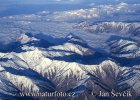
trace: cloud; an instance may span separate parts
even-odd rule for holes
[[[136,14],[139,12],[140,4],[129,4],[122,2],[116,5],[96,5],[95,7],[95,5],[91,8],[87,9],[73,10],[68,11],[56,12],[50,17],[50,19],[58,21],[62,21],[83,20],[92,19],[96,21],[97,20],[119,20],[126,21],[139,20],[140,15]]]

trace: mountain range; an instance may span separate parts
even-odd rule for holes
[[[139,80],[140,77],[139,72],[139,64],[135,63],[139,61],[139,46],[136,42],[128,40],[123,39],[117,40],[110,40],[107,42],[110,48],[110,53],[106,55],[89,46],[85,41],[71,33],[63,39],[61,38],[61,43],[52,43],[39,34],[26,33],[21,35],[21,36],[17,38],[16,42],[12,43],[13,47],[7,46],[7,50],[1,50],[0,57],[0,89],[0,97],[4,100],[9,100],[33,99],[39,99],[38,97],[34,97],[30,96],[21,97],[19,93],[40,92],[52,92],[59,91],[69,93],[75,93],[73,98],[77,99],[84,98],[90,100],[101,98],[99,96],[100,91],[105,91],[110,92],[113,90],[119,92],[127,91],[131,91],[133,97],[127,98],[131,100],[138,97],[140,94],[139,87],[140,89]],[[114,98],[119,99],[125,99],[121,97],[105,97],[112,100]],[[54,100],[61,99],[54,96]],[[63,99],[73,99],[70,97],[66,97]],[[128,64],[124,64],[128,61]],[[92,93],[97,95],[91,95]],[[133,59],[130,63],[129,61]]]

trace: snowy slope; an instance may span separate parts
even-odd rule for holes
[[[129,40],[121,39],[119,40],[114,40],[110,42],[109,41],[110,50],[113,55],[114,56],[128,58],[139,58],[140,56],[140,48],[138,43],[136,42],[131,41]]]
[[[63,43],[50,45],[47,47],[42,46],[38,46],[38,41],[42,40],[34,36],[30,32],[30,35],[26,33],[21,35],[17,40],[20,44],[20,51],[5,53],[1,53],[0,64],[0,83],[1,81],[0,90],[0,96],[3,98],[7,98],[4,96],[8,94],[7,99],[12,97],[15,98],[21,98],[19,95],[20,92],[26,93],[27,92],[51,92],[56,91],[71,92],[75,92],[78,97],[74,97],[77,99],[82,97],[85,92],[87,95],[83,98],[89,98],[88,95],[90,95],[86,92],[93,92],[99,95],[99,91],[111,91],[112,88],[116,91],[120,90],[123,91],[127,89],[133,92],[136,98],[140,94],[139,90],[136,88],[140,88],[139,84],[139,66],[135,66],[131,68],[123,67],[113,61],[107,59],[98,64],[94,64],[90,65],[83,64],[81,58],[75,58],[75,56],[68,56],[69,59],[74,59],[73,61],[69,62],[59,58],[55,60],[55,57],[63,57],[67,55],[71,55],[76,54],[74,55],[89,56],[94,55],[96,51],[95,51],[84,41],[80,38],[72,34],[68,35],[63,41]],[[122,43],[121,41],[116,44],[122,45],[128,42]],[[125,87],[121,88],[124,84],[128,85]],[[94,99],[98,97],[92,96],[90,97]],[[48,41],[44,41],[47,45]],[[30,44],[34,41],[34,45]],[[134,50],[136,48],[130,48]],[[30,97],[33,99],[36,97]],[[130,86],[132,90],[129,89]],[[92,58],[87,58],[90,59]]]
[[[135,35],[139,35],[140,34],[139,27],[140,29],[140,24],[138,23],[133,23],[119,22],[103,22],[95,24],[91,24],[87,22],[83,22],[79,24],[74,27],[74,28],[78,28],[83,29],[92,33],[99,33],[97,34],[104,33],[113,33],[115,32],[121,34],[127,33]]]
[[[139,88],[140,88],[139,82],[140,78],[139,73],[140,62],[139,64],[140,52],[140,43],[139,39],[140,33],[140,26],[139,19],[140,17],[138,9],[140,5],[138,4],[133,4],[121,3],[117,5],[100,5],[85,9],[52,12],[44,11],[34,14],[9,16],[7,17],[0,18],[0,87],[0,99],[5,100],[19,100],[23,99],[32,100],[41,99],[38,97],[21,97],[19,93],[22,92],[26,93],[29,92],[53,92],[57,91],[61,92],[75,92],[75,98],[63,98],[67,100],[71,99],[80,100],[93,100],[100,99],[98,95],[100,91],[104,91],[109,92],[113,90],[117,92],[122,92],[127,90],[132,92],[133,97],[128,99],[132,100],[138,97],[140,94]],[[110,97],[106,99],[120,99],[118,98],[112,98]],[[40,98],[45,100],[49,98]],[[54,100],[59,98],[53,97]],[[93,93],[96,95],[91,95]]]

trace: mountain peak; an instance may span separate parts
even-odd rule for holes
[[[87,47],[88,47],[88,44],[85,42],[87,41],[85,41],[81,38],[77,36],[72,33],[71,33],[66,36],[67,42],[76,44],[81,45]]]
[[[34,35],[31,33],[24,33],[26,34],[21,34],[21,36],[16,40],[22,44],[24,44],[28,43],[32,41],[37,41],[38,39],[32,36]]]

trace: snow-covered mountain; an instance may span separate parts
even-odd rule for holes
[[[140,33],[140,24],[138,23],[133,23],[119,22],[104,22],[93,24],[88,23],[90,22],[83,22],[79,24],[74,26],[74,28],[78,28],[83,29],[89,32],[97,34],[96,33],[100,34],[98,33],[115,33],[113,32],[121,34],[127,33],[135,35],[139,35]]]
[[[110,51],[110,55],[123,65],[128,66],[126,65],[130,66],[139,65],[140,63],[139,64],[140,56],[140,52],[139,41],[133,40],[126,38],[121,38],[123,37],[110,40],[109,39],[108,44]]]
[[[94,5],[93,3],[89,5],[90,7],[73,10],[59,11],[53,11],[53,12],[46,10],[37,13],[31,14],[24,14],[4,17],[0,18],[0,90],[0,100],[62,100],[106,100],[124,100],[126,99],[131,100],[139,99],[140,93],[140,87],[139,83],[140,77],[140,39],[140,25],[139,21],[140,16],[139,11],[140,4],[134,4],[126,3],[116,0],[117,4]],[[63,97],[54,96],[52,97],[34,96],[40,93],[46,93],[50,93],[63,92],[70,95]],[[110,95],[113,92],[117,92],[118,94],[126,92],[127,90],[132,96],[125,98],[119,95],[114,95],[115,97]],[[108,92],[110,96],[104,97],[100,96],[100,92]]]
[[[135,98],[140,94],[139,90],[140,86],[138,85],[139,81],[139,66],[137,65],[129,68],[121,66],[112,59],[114,58],[105,57],[104,61],[97,62],[99,63],[97,64],[87,62],[96,60],[102,56],[106,56],[92,48],[84,41],[80,38],[72,34],[70,34],[64,38],[61,42],[57,43],[52,43],[48,40],[43,40],[43,37],[38,37],[39,35],[30,33],[26,33],[21,35],[16,41],[19,45],[15,48],[10,49],[9,52],[2,52],[1,50],[0,57],[0,95],[1,99],[8,100],[8,99],[15,100],[20,100],[25,98],[30,100],[33,99],[40,99],[39,97],[35,97],[30,95],[26,97],[22,97],[19,93],[23,93],[48,92],[55,92],[55,91],[71,93],[71,92],[75,93],[74,96],[75,99],[85,98],[90,99],[98,99],[99,91],[105,91],[109,92],[113,89],[115,91],[124,91],[128,90],[132,92],[133,97],[130,97],[130,99]],[[130,41],[134,48],[127,48],[133,50],[138,48],[135,43]],[[112,46],[116,44],[117,45],[121,46],[122,40],[119,42],[113,42]],[[84,58],[88,59],[85,65],[85,59],[83,61],[83,57]],[[58,97],[54,97],[54,100],[59,98]],[[65,97],[71,99],[73,97]],[[97,95],[91,95],[92,93]],[[47,99],[45,97],[41,99]],[[129,43],[124,41],[125,43]]]
[[[110,49],[113,56],[121,57],[128,58],[140,58],[140,48],[138,43],[133,41],[121,39],[119,40],[114,40],[109,43]]]

